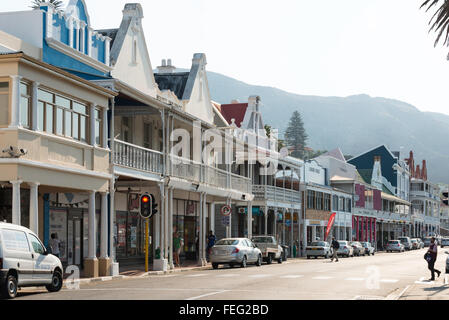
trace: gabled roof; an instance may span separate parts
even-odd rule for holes
[[[177,73],[154,73],[155,80],[158,86],[161,91],[166,90],[170,90],[176,95],[179,100],[182,100],[185,92],[186,86],[190,73],[191,72],[181,72]]]
[[[222,104],[221,107],[221,112],[228,123],[231,123],[231,119],[235,119],[235,123],[238,128],[240,128],[243,121],[248,107],[248,103],[235,103],[233,104]]]
[[[367,184],[371,184],[372,176],[373,169],[357,169],[358,172],[360,176]]]
[[[337,148],[335,149],[327,152],[322,156],[329,156],[337,159],[341,161],[346,162],[346,160],[343,154],[340,149],[341,148]]]

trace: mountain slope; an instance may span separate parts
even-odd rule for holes
[[[407,157],[410,150],[414,150],[415,158],[419,163],[423,159],[427,159],[429,179],[435,182],[449,183],[449,116],[442,114],[419,111],[416,107],[401,101],[383,98],[374,98],[367,95],[360,95],[345,97],[330,97],[308,96],[289,93],[276,88],[250,85],[217,73],[209,72],[208,79],[212,97],[216,101],[222,103],[229,103],[235,98],[245,103],[250,95],[261,95],[263,117],[265,122],[283,133],[293,111],[297,110],[301,113],[309,139],[307,144],[314,149],[327,150],[340,147],[345,154],[356,155],[384,143],[393,151],[401,151],[401,158]]]

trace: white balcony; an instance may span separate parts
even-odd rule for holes
[[[169,175],[173,176],[194,182],[208,184],[206,185],[227,189],[231,189],[246,193],[251,193],[251,179],[241,176],[207,165],[193,161],[189,159],[173,156],[169,156]]]
[[[153,173],[162,174],[163,172],[163,153],[154,150],[148,149],[128,143],[119,140],[115,140],[114,143],[113,164],[139,170]]]
[[[263,200],[279,202],[301,203],[301,196],[300,191],[288,189],[284,189],[279,187],[263,185],[253,185],[252,190],[256,200]]]

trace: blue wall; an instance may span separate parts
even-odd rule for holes
[[[373,169],[374,163],[374,156],[381,156],[381,165],[382,175],[390,182],[393,187],[397,187],[397,172],[393,169],[393,165],[397,163],[397,159],[391,156],[390,152],[386,148],[385,146],[380,146],[380,147],[359,156],[348,161],[348,163],[354,165],[358,169]]]

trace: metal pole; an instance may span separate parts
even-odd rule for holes
[[[149,231],[149,222],[147,217],[145,220],[145,272],[148,272],[149,266],[148,260],[149,258],[149,254],[148,250],[149,244],[148,245]]]

